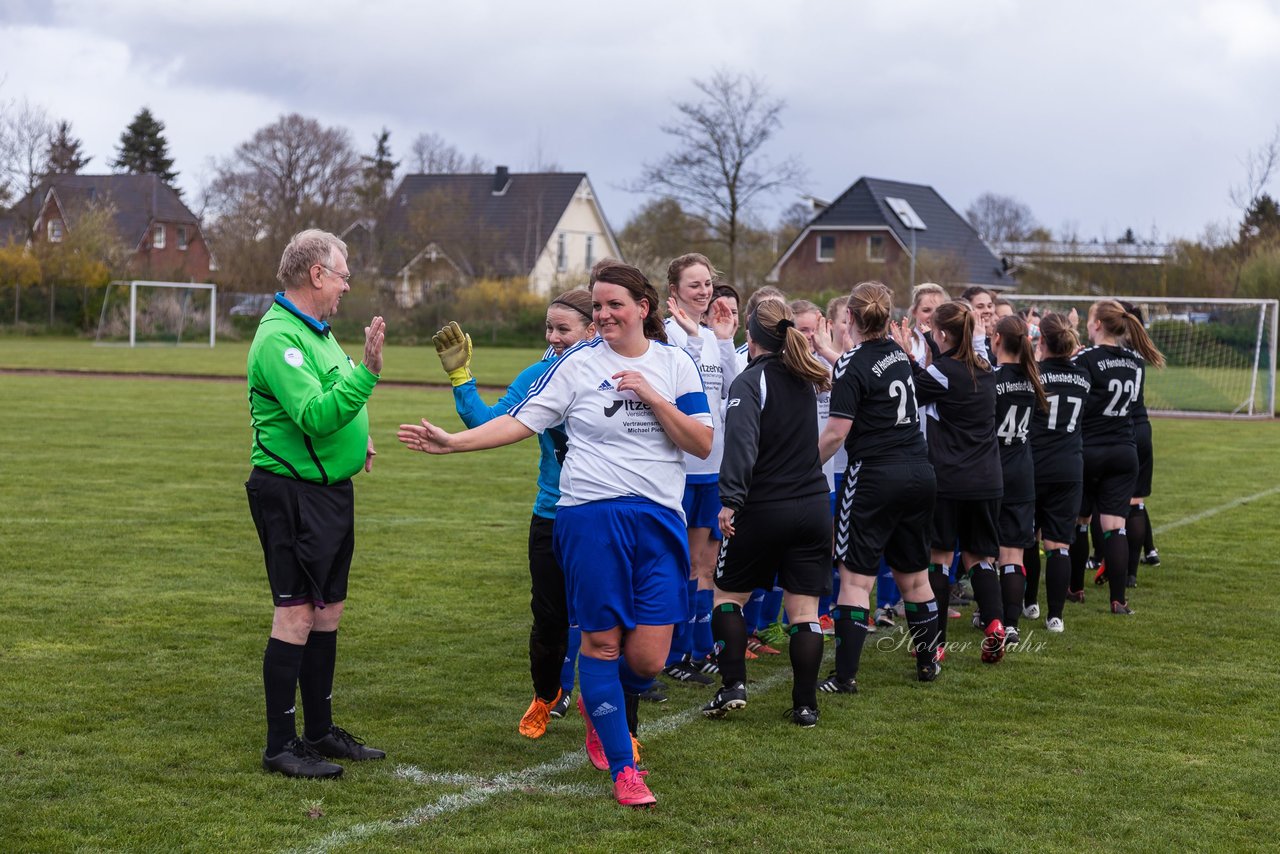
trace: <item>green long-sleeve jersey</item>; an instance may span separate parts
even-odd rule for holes
[[[302,314],[280,294],[262,319],[249,352],[247,363],[248,396],[253,433],[252,464],[273,473],[326,485],[352,477],[364,466],[369,430],[366,403],[379,377],[350,359],[333,337],[327,323],[320,323]]]

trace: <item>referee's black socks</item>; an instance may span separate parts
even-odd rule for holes
[[[1126,583],[1128,572],[1129,549],[1126,528],[1104,532],[1103,539],[1104,557],[1112,602],[1127,602]]]
[[[746,684],[745,658],[747,635],[746,625],[741,606],[732,602],[723,602],[714,606],[711,613],[711,632],[717,652],[717,662],[724,685],[729,686],[739,683]]]
[[[862,652],[868,632],[868,624],[869,608],[846,605],[837,605],[832,608],[830,613],[834,622],[836,675],[840,680],[845,681],[856,678]]]
[[[331,705],[336,656],[336,644],[337,630],[327,631],[312,630],[308,638],[301,664],[298,680],[304,716],[304,731],[307,739],[316,741],[328,733],[333,723]]]
[[[1004,623],[1006,627],[1017,627],[1021,613],[1026,587],[1025,567],[1015,564],[1003,564],[1000,568],[1000,583],[1003,601]]]
[[[266,707],[267,729],[266,756],[274,756],[282,752],[286,744],[295,737],[296,697],[300,667],[302,663],[305,646],[270,637],[264,653],[263,664],[263,677]]]
[[[815,622],[792,624],[789,628],[789,656],[793,671],[793,680],[792,700],[794,708],[807,707],[817,710],[816,684],[822,658],[824,641],[821,626]]]
[[[970,568],[970,580],[974,593],[974,597],[979,609],[983,626],[987,626],[993,619],[1001,619],[1003,615],[1003,606],[1000,580],[996,569],[988,561],[981,561]]]

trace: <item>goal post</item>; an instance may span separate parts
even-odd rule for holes
[[[217,285],[210,283],[170,282],[161,281],[133,280],[133,281],[111,281],[103,301],[98,328],[95,339],[98,343],[102,342],[103,334],[109,323],[108,307],[111,289],[127,286],[129,294],[127,315],[128,333],[128,346],[134,348],[138,346],[139,332],[139,289],[157,289],[184,292],[175,318],[171,322],[176,323],[175,344],[180,344],[189,313],[199,320],[200,311],[189,311],[189,299],[193,291],[202,291],[208,294],[208,307],[202,310],[208,317],[208,345],[211,349],[216,343],[217,313]],[[111,321],[111,325],[115,325],[117,321]]]
[[[1078,312],[1080,341],[1087,344],[1085,326],[1089,306],[1100,299],[1118,299],[1138,306],[1149,334],[1168,362],[1165,370],[1147,370],[1145,398],[1149,411],[1173,415],[1248,418],[1270,418],[1276,415],[1277,340],[1280,335],[1280,300],[1220,299],[1182,297],[1053,295],[1009,293],[1004,296],[1018,308],[1033,307],[1040,311]]]

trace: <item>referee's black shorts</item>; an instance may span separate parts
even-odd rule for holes
[[[1127,517],[1131,498],[1135,496],[1139,469],[1136,447],[1132,444],[1084,446],[1084,504],[1088,506],[1097,514]]]
[[[936,494],[936,479],[933,467],[926,461],[868,465],[858,462],[852,463],[844,479],[837,506],[835,537],[836,558],[851,572],[873,576],[878,575],[881,557],[891,569],[905,573],[925,570],[929,563],[929,536]]]
[[[250,509],[262,546],[274,604],[278,607],[312,604],[320,607],[345,600],[354,543],[354,490],[350,479],[326,486],[297,480],[254,468],[245,485]]]
[[[727,592],[746,593],[758,588],[770,589],[776,582],[784,591],[798,595],[823,596],[831,594],[831,554],[832,534],[828,492],[797,498],[749,503],[734,514],[735,535],[722,541],[714,579],[716,588]]]

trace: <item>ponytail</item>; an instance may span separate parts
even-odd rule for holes
[[[1048,402],[1035,360],[1026,322],[1015,314],[1005,317],[998,321],[995,332],[1000,338],[999,347],[1015,358],[1033,386],[1039,408],[1043,411],[1048,411]]]
[[[975,352],[973,343],[976,320],[974,313],[967,303],[955,299],[941,304],[935,311],[933,317],[933,328],[943,330],[951,340],[957,343],[955,359],[966,365],[976,388],[978,372],[990,371],[990,365],[986,359]]]
[[[753,342],[766,351],[780,353],[783,365],[790,373],[804,381],[815,385],[819,391],[827,391],[831,386],[831,371],[811,354],[808,339],[794,325],[792,312],[786,304],[778,300],[769,299],[758,303],[754,313],[748,317],[748,332]]]
[[[1055,312],[1048,312],[1042,316],[1040,324],[1041,338],[1041,345],[1047,357],[1070,358],[1079,348],[1079,339],[1076,332],[1065,315]]]
[[[1095,303],[1090,312],[1092,318],[1098,321],[1106,332],[1113,337],[1123,339],[1129,347],[1136,351],[1149,363],[1161,368],[1165,366],[1165,359],[1148,334],[1135,307],[1125,305],[1114,299],[1106,299]]]

